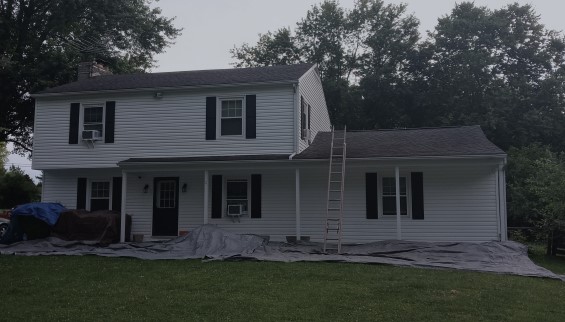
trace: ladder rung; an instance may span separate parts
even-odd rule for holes
[[[337,218],[328,218],[325,220],[330,221],[338,221],[341,219]]]
[[[330,190],[330,192],[341,192],[341,190]]]
[[[331,174],[340,174],[343,172],[331,172]]]
[[[337,201],[341,201],[341,199],[329,199],[329,201],[335,201],[333,202]]]
[[[329,208],[326,210],[333,211],[338,211],[342,209],[340,208]]]
[[[340,183],[343,181],[339,180],[331,180],[330,183]]]

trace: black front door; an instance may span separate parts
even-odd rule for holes
[[[178,177],[169,177],[165,178],[154,178],[153,219],[153,236],[178,236],[178,199],[179,189],[178,184],[179,180]]]

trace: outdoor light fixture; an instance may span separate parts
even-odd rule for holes
[[[143,189],[143,192],[146,193],[149,191],[149,186],[150,185],[146,184]]]
[[[161,92],[155,92],[154,95],[155,98],[159,99],[163,97],[163,93]]]
[[[188,184],[184,183],[181,189],[181,190],[183,193],[187,192],[187,185]]]

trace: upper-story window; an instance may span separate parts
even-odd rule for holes
[[[307,130],[308,132],[307,124],[308,126],[307,117],[307,104],[305,101],[304,97],[301,97],[301,139],[305,140],[306,138],[307,140]]]
[[[243,135],[244,122],[243,111],[244,113],[243,104],[243,99],[221,99],[221,122],[220,127],[222,136],[235,135]]]
[[[104,135],[104,106],[89,105],[85,105],[83,109],[83,138],[102,138]],[[90,131],[98,131],[95,133],[90,133]]]

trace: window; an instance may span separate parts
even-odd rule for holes
[[[101,138],[104,133],[104,106],[85,106],[83,110],[83,130],[87,131],[88,130],[94,130],[99,131]]]
[[[90,196],[91,194],[90,205],[90,211],[102,210],[106,210],[110,209],[110,182],[95,182],[97,181],[91,183],[91,191]]]
[[[221,102],[221,136],[236,135],[243,135],[243,99],[222,99]]]
[[[307,120],[306,111],[307,105],[304,99],[304,97],[301,97],[301,137],[303,140],[306,139],[307,135]]]
[[[226,212],[228,207],[232,205],[241,205],[242,210],[242,214],[248,214],[248,180],[226,180]]]
[[[396,215],[396,182],[395,177],[382,177],[382,215]],[[400,185],[400,209],[401,215],[408,215],[407,211],[408,207],[407,204],[408,200],[407,195],[407,182],[406,177],[399,177]]]
[[[159,181],[157,189],[158,189],[157,194],[159,200],[158,204],[158,208],[175,208],[176,206],[175,202],[176,198],[176,180],[163,180]]]

